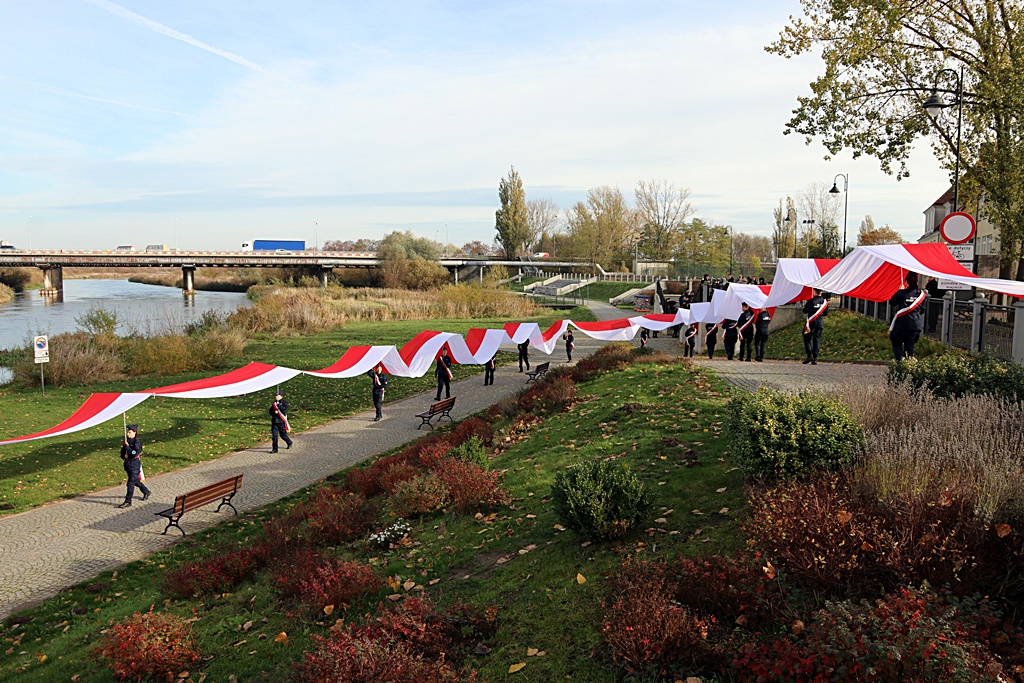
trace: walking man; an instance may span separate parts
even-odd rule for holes
[[[742,305],[743,310],[737,322],[738,330],[740,340],[739,361],[751,361],[752,349],[752,345],[754,334],[753,324],[755,316],[753,311],[745,301]],[[744,352],[746,356],[744,359]]]
[[[906,357],[913,357],[915,346],[920,337],[922,329],[922,318],[921,313],[924,307],[928,292],[918,289],[918,275],[910,272],[906,277],[906,287],[898,291],[891,299],[889,304],[897,308],[890,326],[890,338],[895,360],[899,361]]]
[[[486,386],[494,384],[495,360],[496,356],[492,356],[484,365],[485,371],[485,378],[484,385]]]
[[[372,393],[373,401],[376,413],[374,420],[376,423],[382,419],[382,408],[384,395],[388,382],[387,377],[381,364],[379,364],[368,373],[372,380]]]
[[[278,441],[279,437],[285,441],[286,445],[286,449],[290,449],[293,443],[292,439],[287,435],[290,430],[290,425],[288,421],[288,403],[284,401],[282,393],[277,393],[269,411],[271,417],[272,453],[278,453]]]
[[[138,424],[127,425],[123,443],[120,452],[120,456],[123,461],[123,468],[127,475],[127,487],[125,500],[116,508],[126,508],[131,507],[135,488],[139,488],[143,495],[142,500],[147,500],[151,492],[142,481],[144,477],[140,458],[142,451],[142,444],[138,437]]]
[[[706,323],[705,328],[706,332],[705,337],[705,346],[709,360],[713,359],[715,348],[717,344],[717,337],[719,327],[717,323]]]
[[[646,348],[649,338],[649,332],[647,328],[641,328],[640,335],[640,348]]]
[[[437,391],[436,400],[440,401],[442,388],[444,388],[446,398],[450,398],[450,382],[453,376],[452,369],[452,360],[448,354],[447,345],[441,348],[441,355],[437,361],[437,365],[435,369],[435,374],[437,378]]]
[[[827,315],[828,302],[822,295],[821,289],[813,289],[814,296],[806,302],[803,308],[803,313],[808,316],[804,326],[803,339],[807,356],[802,363],[815,365],[820,349],[820,341],[823,330],[823,317]]]
[[[755,354],[755,358],[757,362],[763,362],[769,333],[769,326],[771,322],[771,315],[767,309],[762,309],[755,315],[755,332],[754,336]]]
[[[526,371],[530,371],[530,365],[528,356],[529,350],[529,340],[527,340],[517,345],[518,351],[518,356],[520,371],[522,374],[524,365],[525,364]]]
[[[573,333],[570,328],[562,337],[565,342],[565,347],[567,355],[567,362],[572,363],[572,353],[574,349],[574,337]]]
[[[698,323],[694,323],[686,328],[684,343],[684,357],[693,357],[695,349],[696,337],[698,331],[699,325]]]
[[[722,322],[722,327],[724,330],[724,346],[728,360],[733,360],[736,344],[738,337],[737,323],[735,320],[727,319]]]

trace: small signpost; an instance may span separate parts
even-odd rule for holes
[[[977,225],[974,217],[970,214],[962,212],[954,212],[945,217],[940,225],[940,235],[946,243],[951,253],[962,266],[969,271],[974,272],[975,268],[975,245],[973,241],[977,231]],[[973,289],[971,285],[943,279],[939,279],[937,284],[940,289],[966,291]]]
[[[34,338],[33,346],[35,363],[40,365],[41,389],[43,397],[45,397],[45,393],[44,364],[49,362],[49,354],[48,339],[46,335],[41,335]]]

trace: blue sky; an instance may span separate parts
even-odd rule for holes
[[[0,237],[22,247],[75,249],[163,243],[191,249],[230,249],[253,237],[353,239],[404,229],[453,242],[492,241],[498,182],[514,164],[524,179],[528,198],[549,198],[565,208],[599,185],[617,186],[630,198],[638,180],[665,180],[690,189],[698,215],[753,233],[768,234],[779,198],[850,173],[849,241],[866,213],[915,240],[923,229],[922,211],[948,186],[948,177],[924,144],[912,159],[912,178],[899,182],[881,173],[872,159],[823,161],[823,148],[781,133],[797,100],[820,68],[815,58],[784,60],[762,50],[800,7],[796,1],[390,2],[329,2],[209,1],[7,0],[0,4]]]

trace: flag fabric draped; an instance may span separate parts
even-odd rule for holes
[[[906,274],[911,272],[965,283],[983,289],[1024,298],[1024,282],[978,277],[961,266],[942,243],[858,247],[843,259],[779,259],[775,280],[771,286],[731,284],[727,290],[713,290],[711,302],[696,303],[673,314],[650,314],[600,322],[558,321],[543,331],[535,322],[511,322],[498,329],[473,328],[465,335],[436,331],[423,331],[399,349],[390,345],[350,347],[334,364],[320,370],[302,370],[256,362],[214,377],[131,393],[99,393],[91,395],[69,418],[51,428],[33,434],[0,440],[0,446],[72,433],[95,426],[129,410],[151,397],[196,399],[230,397],[257,392],[285,382],[301,374],[333,379],[363,376],[380,363],[393,377],[421,377],[429,372],[442,347],[447,346],[454,362],[461,364],[485,364],[501,348],[526,343],[546,354],[551,354],[570,324],[592,338],[604,341],[629,341],[642,329],[660,331],[676,325],[711,323],[738,319],[744,302],[756,310],[773,307],[811,298],[811,288],[876,301],[886,301],[904,286]]]

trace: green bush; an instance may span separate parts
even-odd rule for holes
[[[477,466],[484,470],[488,470],[490,462],[487,451],[484,446],[481,437],[477,435],[473,435],[460,445],[450,451],[449,456]]]
[[[580,463],[557,475],[552,488],[551,498],[556,514],[566,527],[591,540],[609,540],[621,537],[648,516],[652,505],[643,482],[624,464],[611,461],[590,460]]]
[[[929,358],[910,358],[890,363],[887,378],[888,383],[892,385],[908,382],[917,390],[925,389],[940,397],[958,397],[970,394],[983,394],[997,396],[1016,401],[1024,401],[1024,367],[1014,363],[987,356],[968,357],[948,354]]]
[[[863,432],[843,403],[835,398],[812,392],[788,393],[778,392],[762,387],[758,392],[732,400],[728,405],[727,434],[732,441],[737,464],[748,476],[765,478],[800,476],[821,469],[835,471],[850,463],[863,445]]]

